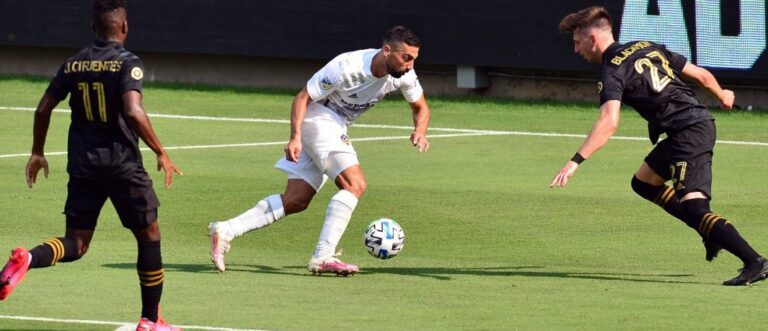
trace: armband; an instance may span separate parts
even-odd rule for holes
[[[573,154],[575,155],[571,158],[571,161],[576,162],[574,163],[581,164],[584,160],[585,162],[585,159],[581,154],[577,152],[577,153]]]

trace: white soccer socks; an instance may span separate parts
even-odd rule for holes
[[[331,256],[335,254],[335,250],[351,218],[353,212],[358,202],[358,198],[352,193],[346,190],[341,190],[332,197],[328,205],[327,209],[325,222],[321,231],[318,243],[313,255],[314,258]]]
[[[282,200],[279,194],[275,194],[267,197],[259,201],[256,206],[250,209],[238,216],[233,218],[228,221],[223,223],[229,228],[232,238],[238,237],[247,232],[265,227],[282,218],[286,215],[283,207]]]

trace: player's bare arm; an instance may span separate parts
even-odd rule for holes
[[[419,152],[426,152],[430,146],[426,136],[430,119],[430,110],[423,95],[420,99],[410,104],[413,114],[414,130],[410,137],[412,144],[418,148]]]
[[[162,169],[165,174],[165,188],[171,188],[173,177],[174,172],[179,175],[183,175],[180,169],[175,166],[160,142],[152,127],[148,117],[143,108],[141,102],[141,93],[134,90],[123,93],[124,112],[126,119],[133,125],[137,133],[142,140],[157,156],[157,167],[158,171]]]
[[[576,160],[569,160],[553,179],[549,187],[565,187],[569,179],[575,172],[578,168],[581,161],[587,159],[608,142],[618,128],[620,117],[620,101],[616,100],[611,100],[604,103],[600,108],[600,115],[591,130],[589,134],[575,156]]]
[[[53,110],[59,101],[44,93],[36,109],[34,117],[33,138],[33,144],[30,158],[27,163],[25,171],[27,183],[30,188],[36,183],[37,175],[40,169],[43,169],[46,179],[49,174],[49,167],[46,159],[44,155],[44,147],[51,116]]]
[[[724,89],[722,89],[717,80],[711,72],[706,69],[687,62],[682,71],[683,76],[696,81],[696,82],[719,100],[723,109],[732,109],[735,98],[733,91]]]
[[[301,126],[305,116],[309,104],[312,100],[305,86],[295,97],[292,104],[291,117],[291,128],[290,139],[284,150],[287,161],[297,162],[302,149],[301,136]]]

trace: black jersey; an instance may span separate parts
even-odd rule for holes
[[[143,64],[137,56],[126,50],[117,42],[97,41],[66,60],[46,90],[46,94],[58,100],[62,100],[71,93],[69,104],[72,111],[68,142],[68,163],[67,170],[71,176],[88,177],[118,175],[127,174],[142,166],[137,133],[125,122],[122,96],[126,91],[135,90],[141,93],[143,74]]]
[[[688,60],[682,55],[667,50],[664,46],[647,41],[636,41],[625,44],[614,43],[607,48],[603,54],[601,79],[598,85],[601,105],[609,100],[617,100],[632,106],[648,123],[649,137],[655,145],[660,134],[681,129],[692,124],[713,119],[705,106],[696,99],[694,93],[680,78],[682,70]]]

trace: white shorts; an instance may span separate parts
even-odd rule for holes
[[[321,105],[313,102],[309,104],[305,118],[302,124],[302,151],[299,156],[298,164],[291,162],[284,158],[279,160],[274,166],[287,174],[289,179],[301,179],[308,183],[318,192],[329,177],[335,179],[343,171],[351,166],[359,164],[356,153],[347,134],[347,122],[337,114]]]

